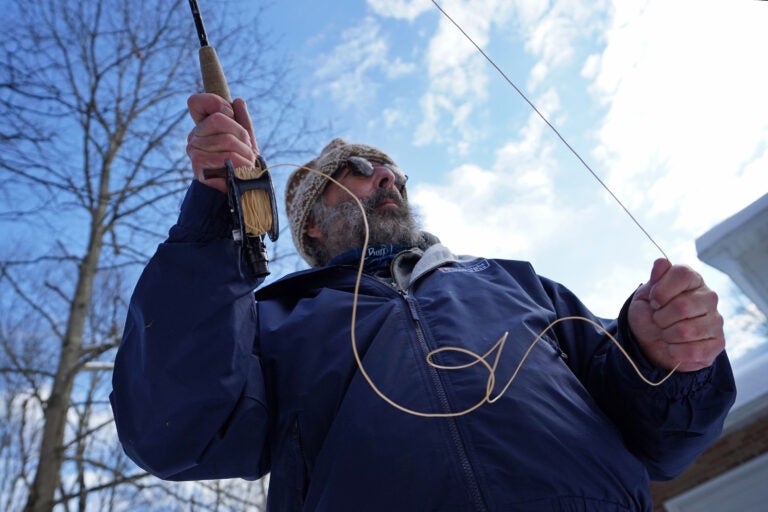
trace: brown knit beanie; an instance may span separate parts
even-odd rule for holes
[[[317,266],[318,262],[307,252],[307,238],[306,231],[309,214],[315,204],[330,181],[306,169],[312,169],[324,175],[332,175],[342,162],[351,156],[359,156],[376,162],[394,164],[393,160],[383,152],[373,147],[360,144],[350,144],[340,138],[336,138],[326,146],[318,157],[305,164],[290,175],[286,187],[285,204],[294,243],[299,253],[311,267]]]

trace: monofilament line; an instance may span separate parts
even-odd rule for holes
[[[558,130],[524,93],[506,74],[493,60],[471,37],[435,0],[431,1],[437,8],[465,37],[497,71],[506,81],[548,126],[598,182],[610,195],[631,219],[634,223],[667,260],[669,259],[666,253],[617,196],[568,142]]]

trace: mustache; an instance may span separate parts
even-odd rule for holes
[[[373,210],[383,201],[386,200],[393,200],[399,208],[404,208],[406,205],[406,201],[400,193],[395,188],[382,188],[384,189],[379,189],[370,196],[361,201],[367,213]]]

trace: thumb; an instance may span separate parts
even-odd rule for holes
[[[247,130],[253,150],[258,152],[258,147],[253,126],[252,120],[248,111],[246,102],[242,98],[238,98],[233,101],[234,117],[237,122]]]
[[[667,272],[671,266],[671,264],[666,258],[660,258],[655,260],[650,275],[649,281],[641,285],[635,292],[634,299],[637,300],[650,301],[650,293],[652,288],[663,276]]]
[[[649,283],[652,285],[657,283],[663,276],[672,266],[671,262],[665,258],[660,258],[655,260],[651,272]]]

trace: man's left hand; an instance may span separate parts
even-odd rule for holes
[[[650,280],[636,291],[629,307],[629,325],[646,357],[657,367],[670,370],[676,367],[680,371],[687,372],[709,367],[725,347],[722,316],[717,311],[718,295],[706,285],[701,275],[685,265],[672,265],[667,259],[659,259],[654,262]]]

